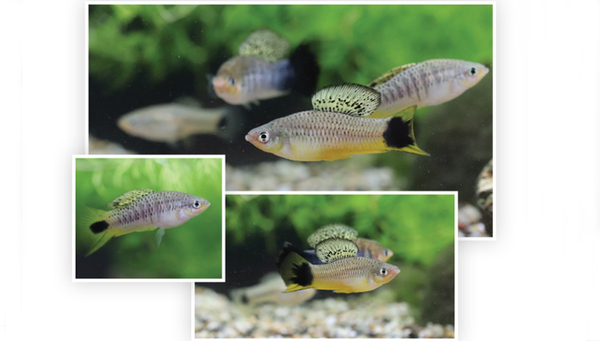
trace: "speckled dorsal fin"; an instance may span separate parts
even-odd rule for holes
[[[416,63],[412,63],[394,68],[388,71],[370,83],[369,82],[369,87],[374,87],[380,85],[384,83],[395,76],[396,75],[403,71],[416,65]]]
[[[260,29],[251,33],[240,45],[238,49],[238,54],[242,56],[255,56],[268,61],[274,61],[282,59],[287,56],[290,46],[289,41],[271,30],[265,29]]]
[[[314,247],[321,242],[328,239],[335,238],[344,239],[352,241],[356,239],[358,235],[357,231],[350,227],[342,224],[330,224],[322,227],[318,229],[312,234],[308,237],[307,241],[310,247]]]
[[[355,257],[358,251],[357,245],[353,242],[349,240],[345,239],[334,238],[325,240],[316,245],[315,252],[318,258],[324,263],[329,263],[341,259],[351,257]]]
[[[314,110],[324,112],[334,112],[346,114],[354,116],[366,116],[372,114],[381,102],[381,94],[377,91],[371,88],[356,84],[349,83],[347,84],[337,85],[324,88],[316,93],[312,98],[312,103]]]
[[[125,207],[129,205],[133,202],[141,198],[150,194],[154,193],[155,191],[148,189],[137,189],[125,193],[115,199],[110,203],[108,205],[109,208],[116,209]]]

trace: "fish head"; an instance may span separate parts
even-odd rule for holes
[[[218,71],[216,76],[212,78],[212,84],[216,95],[228,103],[236,105],[243,104],[247,102],[243,95],[243,78],[245,65],[243,57],[238,56],[229,60],[222,65]]]
[[[278,155],[282,152],[284,145],[285,139],[279,134],[278,130],[274,128],[272,123],[271,123],[252,129],[245,137],[246,141],[250,142],[256,147],[266,152],[272,153]]]
[[[382,262],[372,268],[372,279],[376,284],[381,285],[389,282],[400,272],[399,268],[393,265]]]
[[[204,211],[210,206],[210,202],[203,198],[195,196],[191,196],[186,200],[182,210],[180,214],[185,215],[188,219],[196,216],[200,214]]]
[[[472,62],[466,62],[461,69],[462,78],[461,76],[460,81],[460,86],[466,90],[466,89],[470,88],[479,82],[489,71],[487,67],[481,64]]]

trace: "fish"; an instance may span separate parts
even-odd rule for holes
[[[384,247],[378,242],[373,240],[362,238],[358,238],[352,241],[357,245],[357,250],[356,257],[363,257],[367,258],[376,259],[385,262],[395,254],[391,250]],[[295,251],[308,260],[311,264],[315,265],[319,265],[325,263],[321,261],[317,255],[315,250],[305,250],[299,251],[297,250]]]
[[[478,63],[460,60],[446,59],[435,59],[417,63],[413,63],[394,68],[371,82],[369,86],[381,93],[381,104],[371,117],[379,118],[389,116],[406,108],[414,106],[421,107],[438,105],[460,96],[463,92],[477,84],[489,71],[487,67]]]
[[[125,193],[112,201],[107,206],[113,210],[107,211],[84,206],[77,211],[78,225],[88,249],[86,256],[90,255],[96,251],[112,238],[134,232],[139,232],[157,229],[156,240],[157,246],[160,245],[165,229],[173,228],[181,225],[205,211],[210,205],[209,201],[200,197],[185,193],[170,191],[161,191],[157,192],[149,189],[137,189]]]
[[[377,119],[364,117],[370,115],[380,104],[381,96],[377,90],[361,85],[349,83],[323,88],[312,97],[313,110],[304,111],[280,118],[253,129],[246,135],[245,139],[259,149],[287,159],[298,161],[316,161],[345,159],[357,154],[380,153],[394,150],[423,155],[429,155],[419,148],[415,140],[413,125],[414,106],[389,117]]]
[[[346,239],[351,241],[357,239],[358,233],[356,230],[346,225],[340,224],[329,224],[331,225],[326,225],[318,229],[310,235],[307,239],[309,246],[313,248],[318,244],[323,241],[332,238],[337,238]]]
[[[261,278],[260,283],[251,287],[235,289],[231,291],[231,296],[233,301],[240,305],[248,305],[252,306],[264,303],[274,303],[280,305],[292,306],[300,304],[311,299],[316,293],[316,289],[308,289],[299,291],[284,293],[286,286],[278,272],[270,272]]]
[[[154,105],[137,109],[120,117],[117,122],[118,127],[129,135],[155,142],[161,142],[173,144],[192,135],[201,134],[216,135],[224,139],[231,139],[241,130],[241,117],[234,108],[226,107],[211,109],[191,106],[178,103],[167,103]]]
[[[284,292],[291,292],[308,289],[327,290],[332,290],[336,293],[353,293],[371,291],[392,280],[400,271],[398,267],[378,260],[362,257],[349,257],[338,259],[322,265],[314,265],[294,251],[284,248],[279,261],[280,266],[279,271],[287,287]]]
[[[229,104],[242,105],[286,95],[293,90],[308,96],[314,92],[320,70],[316,57],[312,52],[308,44],[300,44],[290,56],[289,60],[285,58],[290,50],[290,43],[278,34],[268,29],[260,29],[251,33],[240,45],[238,49],[238,55],[231,58],[221,65],[216,75],[212,79],[212,85],[216,95]]]

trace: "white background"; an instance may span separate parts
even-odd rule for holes
[[[498,238],[496,242],[462,242],[459,246],[459,337],[464,341],[501,340],[600,340],[600,1],[503,1],[497,1],[497,103],[496,203]],[[9,340],[57,339],[62,340],[189,340],[191,333],[190,303],[192,298],[189,284],[111,283],[71,283],[71,155],[85,153],[84,26],[85,4],[82,0],[26,1],[4,0],[0,2],[0,111],[0,166],[0,213],[2,262],[0,288],[0,337]]]

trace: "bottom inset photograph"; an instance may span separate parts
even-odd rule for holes
[[[457,192],[338,192],[324,194],[320,192],[295,192],[284,194],[269,192],[229,192],[226,196],[226,270],[225,283],[195,283],[193,290],[194,338],[264,338],[268,337],[325,338],[374,337],[379,338],[456,338],[456,237]]]

